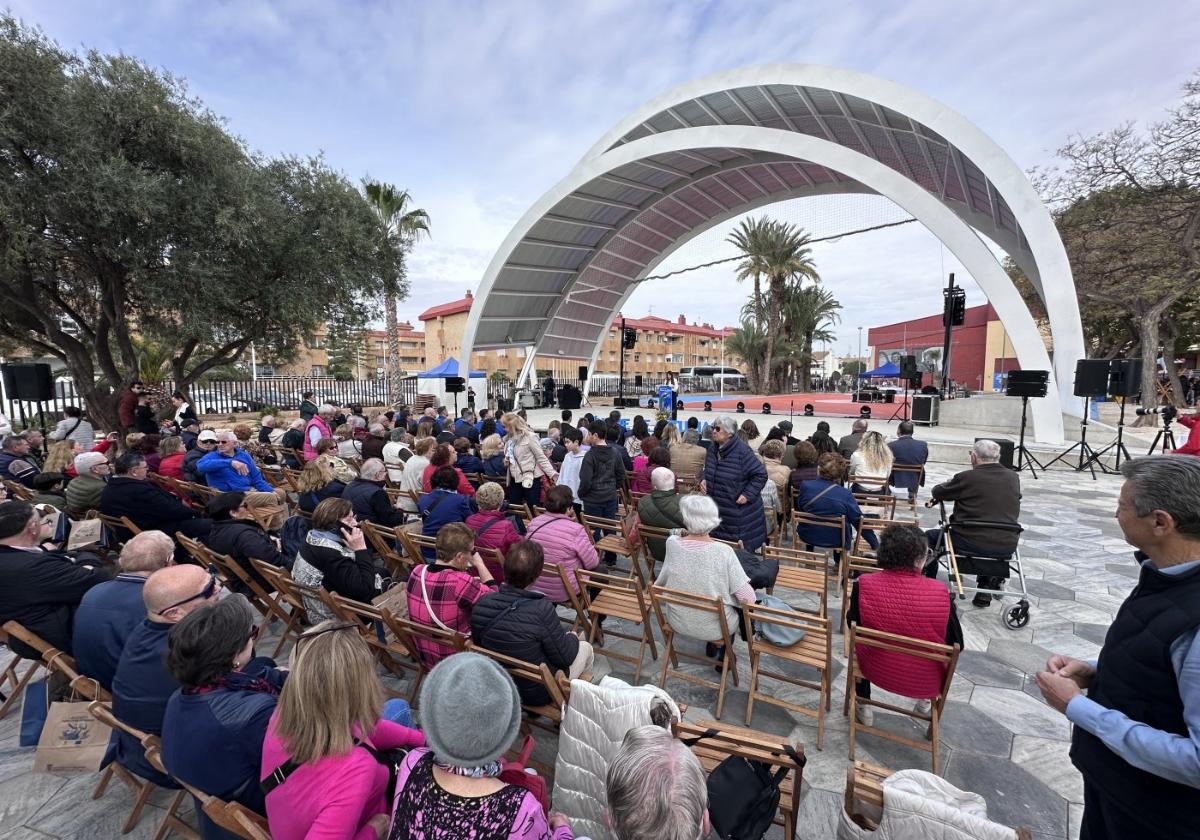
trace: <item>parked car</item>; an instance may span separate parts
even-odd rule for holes
[[[242,391],[233,392],[231,399],[243,401],[253,411],[260,411],[269,406],[283,410],[294,409],[298,406],[297,402],[287,395],[279,391],[271,389],[262,389],[264,390]]]
[[[190,392],[192,403],[198,414],[223,414],[248,412],[252,410],[248,403],[241,397],[224,391],[195,389]]]

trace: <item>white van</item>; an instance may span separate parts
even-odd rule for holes
[[[685,392],[699,392],[720,389],[723,383],[725,390],[739,390],[747,387],[747,380],[740,370],[731,366],[710,365],[708,366],[690,366],[681,368],[679,375],[680,388]]]

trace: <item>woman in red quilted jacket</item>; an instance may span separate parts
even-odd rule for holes
[[[963,634],[951,595],[944,584],[922,576],[929,543],[916,525],[891,525],[880,535],[877,559],[881,571],[860,576],[854,587],[846,619],[862,627],[948,645],[963,645]],[[919,700],[922,705],[940,693],[944,674],[940,663],[859,645],[854,653],[865,678],[856,683],[856,696],[869,699],[872,682],[893,693]],[[872,726],[873,709],[859,705],[856,710],[859,723]]]

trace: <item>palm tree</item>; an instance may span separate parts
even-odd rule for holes
[[[779,382],[773,363],[775,340],[779,333],[781,311],[789,280],[799,281],[804,278],[819,281],[811,250],[808,246],[809,237],[800,227],[762,218],[744,220],[727,240],[745,253],[745,258],[738,266],[738,280],[753,276],[755,283],[755,311],[764,312],[764,302],[761,296],[760,283],[764,275],[768,281],[768,293],[765,301],[766,323],[766,343],[763,362],[764,378],[767,389],[773,393]]]
[[[766,338],[757,321],[743,316],[741,324],[726,340],[725,347],[727,352],[745,361],[747,369],[747,377],[750,389],[756,393],[761,393],[760,367],[765,351]]]
[[[387,373],[389,402],[396,404],[402,400],[399,334],[397,306],[400,294],[403,290],[406,273],[406,256],[421,233],[429,234],[430,220],[428,213],[421,208],[407,209],[411,198],[407,190],[401,190],[390,184],[366,180],[363,185],[365,195],[380,223],[382,236],[387,246],[398,248],[400,253],[399,268],[395,275],[381,278],[384,301],[387,348]]]
[[[797,363],[801,372],[801,390],[808,390],[811,382],[811,367],[813,356],[813,346],[816,341],[833,341],[835,337],[829,328],[840,322],[839,312],[841,305],[829,290],[818,286],[805,286],[795,283],[787,287],[782,308],[782,320],[781,339],[795,343],[798,353]]]

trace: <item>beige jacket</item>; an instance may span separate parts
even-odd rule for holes
[[[686,475],[694,476],[697,481],[703,478],[704,468],[707,456],[707,451],[701,445],[680,443],[670,448],[671,464],[671,469],[677,476]]]
[[[531,431],[515,439],[511,458],[508,462],[509,474],[515,482],[519,482],[527,476],[536,476],[544,475],[552,479],[557,478],[557,473],[542,448],[538,437]]]

